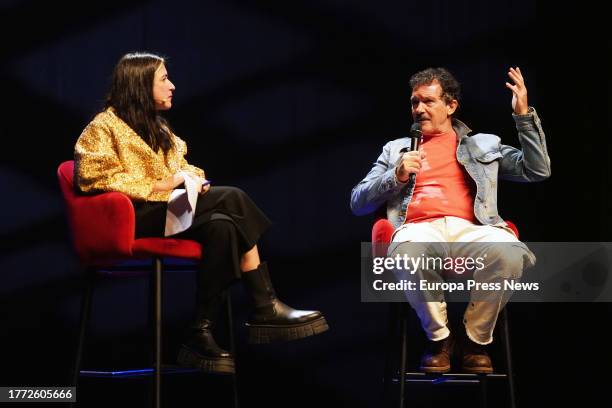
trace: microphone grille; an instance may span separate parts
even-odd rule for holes
[[[420,137],[422,133],[421,130],[421,124],[418,122],[416,122],[411,125],[410,132],[411,137]]]

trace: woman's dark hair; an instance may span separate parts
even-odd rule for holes
[[[168,122],[158,114],[153,97],[153,84],[155,73],[161,64],[165,62],[164,58],[150,53],[128,53],[119,60],[113,71],[110,88],[106,98],[105,108],[113,107],[117,115],[125,122],[156,152],[161,148],[166,153],[174,147]]]
[[[461,93],[461,88],[459,83],[451,73],[445,68],[428,68],[416,73],[410,78],[410,84],[412,91],[417,87],[424,85],[430,85],[433,81],[438,81],[442,89],[442,94],[441,96],[448,105],[453,99],[460,101]]]

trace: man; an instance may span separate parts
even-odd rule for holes
[[[414,121],[419,124],[423,137],[418,151],[411,151],[411,138],[403,138],[388,142],[367,176],[353,188],[350,208],[357,215],[369,214],[386,203],[387,217],[396,228],[388,256],[399,254],[417,257],[423,253],[441,255],[443,246],[430,244],[425,248],[413,243],[442,243],[507,242],[507,246],[484,245],[489,255],[486,270],[474,274],[474,281],[495,282],[505,279],[519,279],[524,269],[535,262],[533,255],[515,236],[497,212],[497,178],[526,182],[539,181],[550,177],[550,160],[547,153],[544,133],[535,109],[528,106],[527,91],[520,68],[509,68],[507,86],[512,92],[512,106],[521,150],[501,143],[499,137],[491,134],[475,134],[462,122],[454,118],[460,99],[460,85],[450,72],[443,68],[429,68],[413,75],[410,81],[412,114]],[[507,291],[493,291],[488,293],[485,301],[475,301],[473,297],[464,314],[464,330],[459,337],[462,350],[462,369],[471,373],[489,373],[494,371],[485,346],[493,341],[492,335],[499,312],[510,296]],[[450,371],[450,361],[454,340],[448,327],[446,304],[442,293],[434,293],[434,301],[425,301],[406,290],[408,300],[417,313],[428,340],[428,347],[421,359],[421,371],[440,373]],[[440,272],[421,270],[416,274],[421,279],[441,280]],[[465,243],[454,255],[463,250],[465,255],[472,255]]]

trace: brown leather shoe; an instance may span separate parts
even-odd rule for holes
[[[447,338],[437,341],[428,340],[426,350],[421,358],[420,370],[427,373],[445,373],[449,371],[451,367],[450,362],[453,346],[453,339],[451,333]]]
[[[474,342],[464,335],[462,341],[462,368],[464,372],[474,374],[486,374],[493,373],[493,369],[491,360],[486,350],[486,346],[481,345]]]

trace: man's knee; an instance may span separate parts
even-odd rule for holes
[[[504,279],[517,279],[521,277],[524,270],[535,264],[535,258],[532,252],[523,244],[518,245],[507,243],[498,243],[490,248],[487,252],[487,258],[489,262],[494,262],[495,266],[491,271],[497,276]]]

